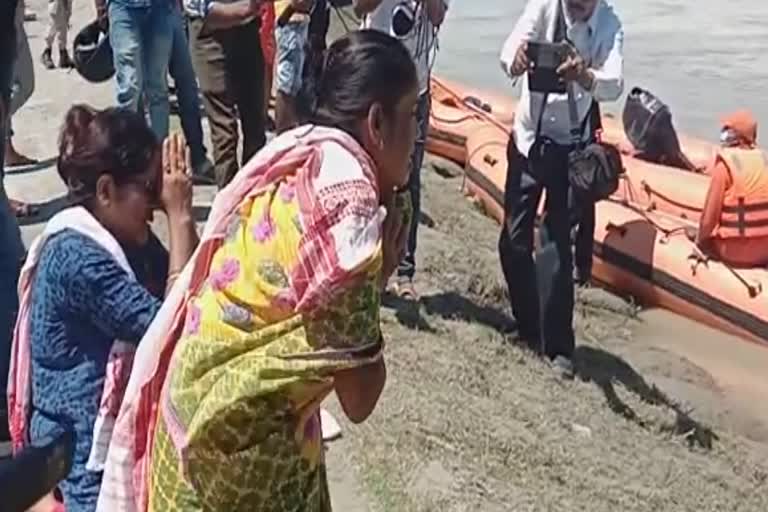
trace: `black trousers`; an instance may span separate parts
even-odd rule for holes
[[[509,166],[506,180],[504,201],[505,219],[499,242],[500,260],[509,291],[512,308],[517,321],[520,334],[533,349],[551,358],[558,356],[572,357],[575,345],[572,321],[574,304],[572,230],[578,223],[579,228],[576,234],[578,260],[583,264],[587,254],[591,265],[592,232],[594,228],[594,204],[583,209],[571,194],[567,171],[567,151],[546,160],[548,169],[535,169],[527,157],[518,152],[514,139],[510,138],[507,153]],[[539,231],[539,245],[534,263],[534,230],[539,202],[546,189],[546,200]]]

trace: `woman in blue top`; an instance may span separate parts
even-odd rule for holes
[[[123,250],[125,264],[96,239],[75,229],[63,229],[50,236],[42,245],[30,292],[31,400],[28,434],[32,443],[41,442],[61,428],[73,428],[77,436],[73,470],[60,486],[68,512],[89,512],[95,510],[102,474],[87,464],[92,449],[94,425],[101,403],[109,354],[114,340],[138,344],[160,307],[167,276],[177,276],[198,243],[191,207],[191,183],[187,174],[186,148],[181,136],[173,135],[161,147],[141,116],[124,110],[111,109],[96,111],[84,106],[75,106],[67,114],[59,145],[58,170],[76,204],[83,206],[82,216],[95,219]],[[158,206],[162,207],[169,219],[170,256],[151,232],[149,225]]]

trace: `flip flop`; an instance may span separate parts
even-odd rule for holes
[[[394,283],[389,287],[389,291],[398,297],[406,300],[419,301],[419,296],[415,289],[415,287],[412,279],[406,277],[396,278]]]

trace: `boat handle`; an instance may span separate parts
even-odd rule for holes
[[[687,259],[691,262],[691,269],[692,275],[696,275],[699,264],[708,268],[708,264],[711,259],[703,253],[696,247],[694,247],[689,255]]]
[[[498,163],[498,159],[497,159],[493,157],[489,154],[485,154],[484,158],[484,162],[492,166],[494,166]]]
[[[734,269],[727,265],[725,265],[732,274],[744,285],[748,292],[750,298],[754,299],[755,298],[762,293],[762,283],[758,282],[754,284],[749,282]]]
[[[618,232],[621,237],[625,236],[627,232],[627,230],[626,226],[620,225],[618,225],[612,222],[608,222],[606,225],[606,231],[613,231]]]

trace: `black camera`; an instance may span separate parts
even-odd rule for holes
[[[564,43],[532,42],[528,43],[526,52],[530,65],[528,72],[528,80],[529,90],[533,92],[562,94],[566,93],[566,83],[557,72],[558,67],[567,59],[570,50],[568,45]]]

